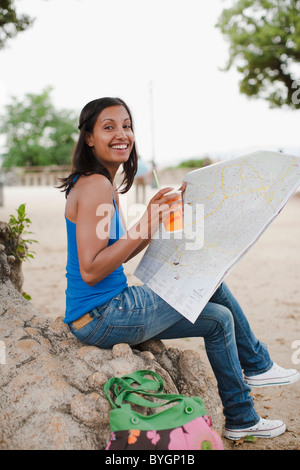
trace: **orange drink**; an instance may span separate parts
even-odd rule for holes
[[[173,202],[178,201],[178,204],[174,205],[172,209],[172,211],[169,216],[164,219],[163,221],[165,229],[168,232],[174,232],[181,231],[183,228],[183,216],[182,197],[181,195],[177,195],[179,196],[175,198],[168,202]]]
[[[174,205],[171,214],[163,220],[163,223],[166,231],[171,233],[181,231],[183,228],[183,205],[182,196],[180,193],[178,196],[168,202],[173,202],[178,201],[178,204]],[[153,168],[153,172],[157,185],[158,189],[160,189],[160,186],[158,178],[155,170]]]

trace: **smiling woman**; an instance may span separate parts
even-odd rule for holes
[[[134,144],[134,136],[131,123],[131,119],[126,109],[121,105],[107,108],[102,111],[95,124],[92,132],[87,132],[85,140],[88,146],[92,148],[94,154],[97,159],[109,172],[113,178],[120,165],[126,163],[130,157]]]
[[[127,105],[120,98],[102,98],[90,102],[83,108],[79,120],[80,135],[73,156],[73,172],[63,180],[61,187],[66,193],[67,199],[65,213],[67,222],[69,255],[67,269],[68,286],[67,291],[67,323],[77,319],[83,313],[105,301],[122,291],[127,284],[122,264],[142,250],[150,241],[151,237],[156,230],[164,215],[169,215],[174,205],[174,194],[168,194],[171,188],[166,188],[158,192],[151,201],[143,217],[130,230],[126,231],[124,218],[119,207],[119,192],[127,192],[132,185],[137,169],[137,155],[131,114]],[[124,177],[119,189],[115,184],[115,176],[120,166],[123,167]],[[72,269],[76,260],[76,270]],[[75,271],[77,277],[72,277]],[[94,288],[89,291],[88,286]]]
[[[151,339],[170,339],[188,337],[204,337],[207,354],[217,379],[226,419],[225,437],[236,439],[249,435],[261,437],[275,437],[285,432],[285,424],[279,420],[273,421],[260,418],[255,411],[250,387],[289,384],[299,379],[300,375],[296,370],[285,370],[272,363],[266,346],[256,339],[241,308],[225,284],[220,285],[195,322],[190,322],[146,285],[128,286],[123,264],[144,249],[158,230],[159,224],[176,211],[176,196],[171,188],[163,188],[152,197],[144,214],[132,227],[126,229],[119,205],[119,190],[114,181],[117,170],[123,165],[123,193],[131,187],[137,168],[137,158],[131,113],[123,100],[112,98],[104,98],[87,103],[80,116],[80,136],[74,153],[72,174],[64,180],[62,185],[67,197],[65,212],[68,242],[66,308],[64,321],[76,337],[84,343],[102,348],[110,348],[119,343],[126,343],[132,346]],[[184,185],[179,189],[184,192]]]
[[[126,144],[130,149],[129,156],[122,161],[124,177],[122,184],[125,187],[119,192],[124,193],[128,191],[132,185],[137,169],[137,154],[134,139],[133,121],[130,110],[124,101],[119,98],[113,98],[107,97],[94,100],[90,102],[83,108],[79,118],[79,127],[80,133],[73,157],[73,170],[69,177],[62,179],[62,183],[61,187],[66,192],[66,197],[73,185],[74,178],[81,175],[102,174],[112,182],[111,175],[101,159],[97,142],[101,142],[101,138],[105,135],[106,140],[115,138],[115,144],[120,144],[124,145],[122,138],[115,134],[115,128],[117,124],[124,129],[124,133],[128,135]],[[116,123],[115,118],[120,111],[120,123]],[[104,114],[99,121],[98,118],[102,111]],[[97,147],[94,150],[94,141]]]

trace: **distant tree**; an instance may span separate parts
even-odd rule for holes
[[[27,15],[17,15],[15,7],[13,0],[0,0],[0,49],[4,48],[8,39],[15,37],[18,33],[24,31],[33,24],[34,20]]]
[[[204,158],[199,158],[189,159],[182,162],[177,165],[177,168],[201,168],[210,165],[212,162],[209,157],[202,157]]]
[[[74,147],[75,139],[76,120],[72,111],[62,110],[56,110],[51,101],[50,94],[52,89],[48,87],[40,94],[26,94],[22,100],[15,97],[11,98],[12,102],[6,106],[6,115],[1,117],[0,124],[0,133],[5,134],[6,138],[6,146],[7,151],[2,155],[3,159],[3,167],[22,166],[58,165],[69,164],[71,160],[70,156]]]
[[[240,92],[252,97],[262,98],[270,102],[272,107],[278,107],[287,106],[295,109],[300,107],[300,69],[299,65],[300,59],[300,0],[237,0],[231,8],[224,9],[218,22],[217,26],[229,41],[229,61],[226,67],[228,71],[236,62],[237,69],[243,76],[240,85]]]

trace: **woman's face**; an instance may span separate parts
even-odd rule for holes
[[[105,109],[100,113],[94,126],[92,134],[88,133],[86,135],[86,143],[91,147],[93,147],[93,151],[97,159],[109,170],[116,171],[120,165],[128,160],[134,144],[134,136],[131,125],[132,125],[129,115],[125,108],[119,104]]]

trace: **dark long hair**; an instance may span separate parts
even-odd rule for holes
[[[92,133],[94,126],[99,115],[105,108],[113,106],[123,106],[128,113],[131,121],[132,130],[133,132],[133,122],[131,113],[125,102],[119,98],[104,97],[99,99],[94,100],[85,105],[81,112],[79,119],[79,124],[78,128],[80,132],[79,138],[74,150],[72,161],[72,172],[68,177],[59,179],[63,182],[59,187],[67,196],[73,184],[74,178],[82,175],[101,174],[108,178],[112,183],[111,177],[107,169],[98,161],[93,152],[92,148],[88,146],[85,140],[86,133]],[[124,186],[120,193],[126,193],[132,186],[137,169],[137,158],[136,144],[134,144],[128,160],[123,165],[123,179],[120,186]]]

